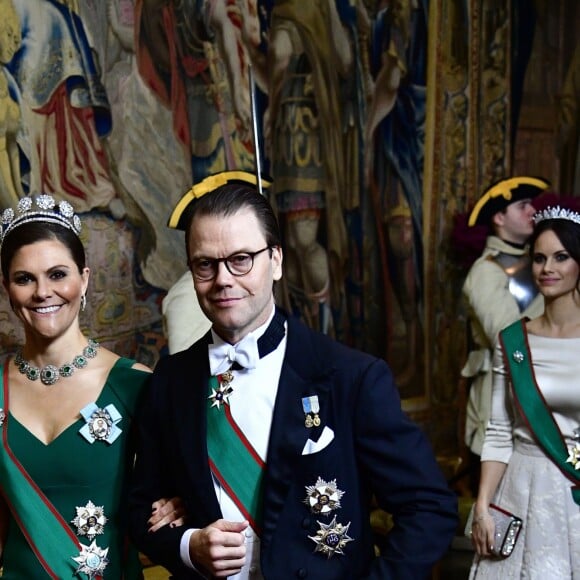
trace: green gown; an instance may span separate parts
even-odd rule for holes
[[[102,409],[112,404],[122,418],[116,423],[122,433],[111,443],[97,439],[90,442],[79,432],[87,423],[82,416],[46,446],[8,412],[6,419],[7,440],[12,451],[32,479],[73,530],[81,544],[89,546],[94,540],[100,549],[108,548],[108,562],[101,577],[113,580],[142,578],[137,552],[128,545],[125,533],[125,522],[127,474],[132,462],[131,443],[131,422],[139,394],[150,373],[130,369],[134,361],[120,358],[110,372],[105,385],[95,404]],[[40,579],[49,577],[33,552],[15,519],[11,515],[6,545],[4,550],[2,579]],[[77,523],[86,523],[84,519],[74,522],[78,509],[90,503],[102,510],[107,520],[100,533],[91,540],[78,529]],[[89,579],[86,573],[75,574],[73,567],[70,578]],[[4,371],[0,367],[0,388],[3,388]],[[71,553],[71,557],[78,557],[80,553]]]

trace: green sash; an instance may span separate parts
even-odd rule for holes
[[[207,422],[207,439],[210,467],[214,475],[259,536],[261,529],[261,525],[263,474],[264,463],[234,421],[228,404],[224,404],[218,408],[210,406],[212,401],[208,399]],[[209,382],[209,393],[217,389],[219,385],[217,377],[211,376]]]
[[[74,577],[78,565],[71,559],[80,553],[80,545],[71,528],[37,486],[14,455],[9,447],[7,429],[10,421],[7,372],[8,374],[8,363],[6,363],[0,385],[0,406],[4,413],[4,421],[1,429],[2,443],[0,447],[0,486],[13,517],[27,540],[32,550],[49,576],[55,580]]]
[[[525,422],[541,448],[560,470],[574,485],[572,489],[572,495],[575,502],[580,506],[580,474],[571,463],[567,463],[569,452],[563,436],[537,385],[533,371],[531,357],[524,332],[523,321],[517,321],[505,329],[500,334],[500,340],[504,351],[505,361],[510,371],[512,388],[515,401]]]

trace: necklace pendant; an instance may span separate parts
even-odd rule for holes
[[[40,370],[40,379],[43,384],[47,386],[53,385],[59,380],[60,376],[59,369],[54,365],[47,365]]]

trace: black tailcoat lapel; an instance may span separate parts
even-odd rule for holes
[[[276,398],[268,449],[268,453],[264,486],[264,517],[261,549],[263,553],[267,549],[289,490],[293,477],[293,472],[308,438],[317,440],[326,422],[328,407],[325,403],[330,388],[333,369],[327,362],[317,357],[317,350],[306,327],[289,318],[286,351]],[[321,409],[321,426],[317,429],[308,429],[305,425],[305,414],[302,407],[302,397],[318,395]]]

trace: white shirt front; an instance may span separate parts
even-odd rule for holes
[[[276,349],[259,360],[256,368],[231,371],[234,377],[231,384],[233,391],[229,398],[230,410],[235,421],[261,459],[266,461],[270,433],[274,407],[287,341],[286,334]],[[234,576],[229,576],[230,580],[257,580],[262,578],[260,567],[260,539],[252,528],[248,527],[245,532],[246,554],[246,563],[240,573]],[[245,518],[236,505],[213,476],[214,488],[224,519],[228,521],[244,521]],[[188,529],[182,537],[180,549],[181,558],[188,567],[196,569],[189,556],[189,538],[196,529]],[[274,315],[274,308],[268,320],[252,333],[258,338],[264,334]],[[212,330],[212,335],[215,345],[224,341]],[[223,409],[212,408],[207,412],[223,412]]]

